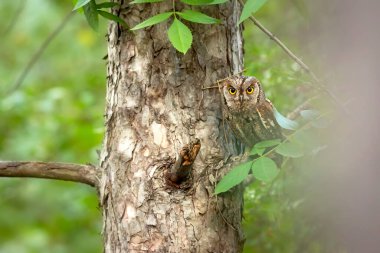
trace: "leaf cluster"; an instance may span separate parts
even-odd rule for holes
[[[119,5],[118,3],[112,2],[103,2],[98,4],[93,0],[78,0],[73,10],[77,10],[81,8],[83,9],[86,19],[89,25],[96,31],[98,30],[99,24],[99,15],[109,20],[119,23],[125,27],[128,28],[128,26],[124,20],[117,16],[109,12],[102,10],[105,9],[112,8]]]
[[[188,26],[180,20],[185,20],[189,22],[203,24],[217,24],[221,22],[220,20],[209,16],[204,13],[190,9],[185,9],[181,11],[175,11],[175,3],[173,0],[173,11],[157,14],[143,21],[129,30],[136,30],[141,29],[158,24],[172,18],[172,22],[167,31],[168,38],[175,49],[184,54],[190,49],[192,43],[193,37],[192,33]],[[98,30],[98,16],[100,15],[105,18],[119,23],[128,29],[128,27],[125,21],[112,13],[101,10],[102,9],[115,7],[118,3],[106,2],[98,4],[93,0],[78,0],[75,5],[74,10],[83,8],[87,21],[94,30]],[[239,20],[239,24],[248,18],[253,13],[259,10],[264,5],[267,0],[247,0],[244,6]],[[222,4],[229,0],[181,0],[181,2],[191,6],[204,6]],[[163,0],[135,0],[129,3],[134,4],[157,3],[165,1]]]
[[[271,140],[267,140],[256,143],[249,153],[250,157],[249,161],[241,164],[233,168],[230,172],[226,174],[216,186],[215,190],[215,194],[219,194],[227,191],[239,184],[247,178],[249,172],[252,172],[253,176],[258,180],[265,183],[269,183],[275,179],[279,173],[279,169],[276,163],[270,156],[274,153],[283,157],[282,167],[290,158],[299,158],[308,155],[314,155],[325,148],[325,144],[317,143],[313,137],[313,133],[309,130],[313,128],[323,128],[328,126],[328,122],[327,115],[311,110],[305,110],[300,113],[304,122],[302,126],[297,122],[287,119],[276,110],[275,117],[282,128],[294,131],[284,137],[284,140],[277,139]]]

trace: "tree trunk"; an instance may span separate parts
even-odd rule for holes
[[[105,239],[105,252],[241,252],[243,243],[243,236],[240,225],[242,214],[242,191],[237,186],[233,191],[217,196],[213,195],[215,185],[230,168],[232,157],[238,155],[238,146],[227,130],[221,116],[220,94],[217,89],[201,89],[213,85],[218,80],[242,70],[242,38],[240,29],[237,25],[240,9],[236,0],[222,5],[201,8],[205,13],[221,19],[222,23],[218,25],[189,24],[194,36],[192,48],[184,56],[176,51],[168,41],[166,31],[172,20],[132,33],[114,23],[109,27],[107,104],[105,113],[106,131],[100,162],[101,172],[99,189],[104,222],[103,234]],[[201,148],[192,168],[192,176],[181,183],[173,184],[168,174],[175,164],[174,159],[181,159],[180,150],[196,138],[200,140]],[[138,5],[123,4],[119,14],[131,27],[153,15],[172,10],[172,3],[165,3]],[[182,8],[179,2],[177,8]]]

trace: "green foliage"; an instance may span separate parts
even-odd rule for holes
[[[93,0],[78,0],[76,4],[75,5],[73,10],[76,10],[86,5],[91,1]]]
[[[193,6],[200,5],[212,5],[221,4],[226,2],[229,0],[181,0],[181,2],[191,5],[195,5]]]
[[[117,16],[111,13],[105,11],[99,10],[97,10],[97,13],[107,19],[110,20],[114,21],[121,24],[125,27],[129,27],[128,26],[124,20]]]
[[[303,152],[302,147],[298,144],[294,142],[285,142],[287,143],[283,143],[280,145],[275,149],[277,153],[282,155],[286,157],[296,158],[301,157],[304,155]]]
[[[257,179],[263,182],[268,183],[272,181],[277,175],[279,171],[276,164],[272,159],[265,157],[261,157],[253,161],[252,166],[252,173],[255,177]]]
[[[185,54],[191,46],[192,42],[192,34],[189,28],[175,17],[177,15],[181,18],[190,22],[204,24],[216,24],[220,22],[219,20],[197,11],[186,9],[181,12],[177,12],[174,7],[175,2],[173,2],[173,11],[171,12],[161,13],[151,17],[138,24],[129,30],[136,30],[155,25],[168,19],[169,17],[174,16],[173,22],[168,31],[168,37],[174,48],[176,48],[181,53]],[[98,4],[96,4],[95,0],[78,0],[74,8],[74,10],[78,9],[82,7],[89,25],[96,31],[98,27],[98,15],[121,24],[128,29],[128,26],[124,20],[113,14],[100,10],[102,8],[110,8],[115,6],[116,4],[109,2]],[[244,6],[242,14],[239,22],[241,22],[248,18],[252,12],[256,12],[267,0],[248,0]],[[181,2],[190,5],[201,6],[226,3],[228,0],[181,0]],[[156,3],[164,0],[135,0],[129,3],[132,4]]]
[[[135,0],[129,3],[131,4],[146,3],[155,3],[164,1],[162,0]]]
[[[181,0],[181,2],[182,2],[189,5],[198,6],[204,6],[220,4],[227,2],[229,0]]]
[[[74,8],[74,10],[75,10],[81,7],[83,8],[86,19],[89,25],[96,31],[98,30],[99,19],[99,15],[107,19],[118,23],[122,25],[127,28],[128,28],[128,26],[124,20],[117,16],[109,12],[107,12],[100,9],[111,8],[119,5],[118,3],[110,2],[105,2],[98,4],[94,0],[86,1],[79,0]]]
[[[192,34],[189,28],[181,22],[176,18],[174,18],[174,20],[172,24],[168,30],[168,36],[170,41],[175,48],[180,52],[181,52],[185,54],[190,47],[192,42]]]
[[[90,26],[96,31],[98,30],[99,22],[96,2],[92,0],[89,3],[83,6],[84,13],[87,20]]]
[[[213,2],[213,0],[181,0],[181,2],[191,5],[205,5],[209,4]]]
[[[96,8],[99,9],[108,8],[112,8],[116,6],[119,6],[119,4],[114,2],[102,2],[104,3],[96,4]]]
[[[241,183],[247,176],[251,168],[252,164],[252,162],[248,162],[241,164],[232,169],[229,173],[227,173],[217,185],[215,189],[215,194],[219,194],[227,191],[233,187]]]
[[[177,14],[181,18],[191,22],[205,24],[215,24],[219,22],[219,20],[211,17],[203,13],[197,11],[189,10],[185,10],[181,12],[171,12],[161,13],[151,17],[131,28],[131,30],[136,30],[140,29],[160,23],[166,20],[172,16],[174,16],[173,22],[168,30],[168,36],[169,40],[176,49],[181,53],[185,54],[191,46],[192,42],[192,34],[189,28],[177,18]]]
[[[168,37],[174,48],[176,48],[181,53],[185,54],[191,46],[192,42],[192,34],[189,28],[178,19],[176,15],[182,19],[195,23],[206,24],[216,24],[221,21],[198,11],[186,9],[181,12],[177,12],[173,6],[173,11],[158,14],[147,19],[130,29],[132,30],[136,30],[148,27],[162,22],[168,19],[172,16],[174,16],[173,22],[168,30]],[[93,16],[97,16],[99,14],[106,18],[122,24],[126,26],[125,22],[121,19],[109,13],[108,14],[98,10],[91,8],[92,16],[85,14],[89,23],[93,28],[96,27]],[[184,3],[190,5],[203,5],[220,4],[225,2],[228,0],[180,0]],[[139,4],[160,2],[163,0],[135,0],[130,3],[133,4]],[[83,6],[84,4],[78,2],[76,6]],[[84,8],[92,3],[88,1]],[[91,19],[87,17],[88,15]],[[90,0],[94,2],[94,0]]]
[[[197,11],[191,10],[185,10],[182,12],[176,12],[176,14],[180,16],[182,18],[191,22],[205,24],[215,24],[220,22],[220,20],[213,18],[203,13]]]
[[[205,4],[208,5],[220,4],[228,2],[228,0],[213,0],[211,3]]]
[[[276,163],[271,159],[268,156],[275,152],[286,158],[299,158],[304,156],[309,149],[309,155],[312,155],[325,147],[322,145],[312,145],[312,150],[310,150],[310,140],[310,136],[306,133],[315,125],[315,121],[323,119],[323,115],[317,114],[315,112],[307,111],[302,113],[308,120],[294,132],[287,135],[284,140],[277,139],[271,140],[267,140],[256,143],[249,153],[253,157],[251,161],[244,163],[244,169],[249,163],[249,168],[252,168],[252,172],[255,178],[265,183],[271,182],[277,175],[278,171]],[[248,174],[234,172],[238,167],[240,171],[243,169],[238,166],[232,169],[231,172],[221,179],[221,181],[217,184],[215,192],[216,194],[227,191],[238,184],[243,181]],[[298,125],[298,123],[291,121],[293,123]],[[258,155],[260,157],[253,158]]]
[[[0,183],[0,188],[2,195],[0,202],[2,209],[0,213],[0,222],[1,226],[0,235],[0,253],[10,253],[29,252],[33,253],[66,252],[101,252],[102,245],[101,244],[102,239],[100,235],[101,225],[98,219],[101,219],[99,210],[97,208],[97,199],[96,194],[93,190],[86,186],[73,183],[33,179],[15,179],[9,180],[3,179]]]
[[[239,22],[240,23],[244,21],[249,18],[251,14],[256,12],[265,4],[267,0],[247,0],[247,1],[244,6],[240,17]]]
[[[140,29],[157,24],[162,22],[166,20],[173,15],[173,12],[164,12],[166,13],[161,13],[151,17],[144,21],[138,24],[132,28],[130,29],[132,30],[136,30]]]
[[[97,163],[96,149],[100,149],[104,130],[101,114],[104,110],[104,100],[106,77],[104,63],[101,59],[107,53],[105,40],[97,38],[83,18],[75,15],[57,37],[51,43],[29,74],[20,88],[5,96],[3,92],[9,90],[28,61],[44,40],[58,25],[72,8],[70,1],[51,1],[29,0],[25,5],[12,30],[5,34],[8,22],[14,19],[19,1],[0,1],[0,9],[5,10],[0,17],[0,32],[2,39],[0,46],[0,92],[2,96],[0,100],[0,160],[33,160],[90,163]],[[102,252],[101,219],[96,192],[86,185],[56,181],[33,179],[0,178],[0,253],[59,253],[72,252],[93,253]],[[99,21],[99,30],[105,30],[105,24]]]
[[[257,155],[262,155],[266,149],[271,147],[276,146],[282,142],[280,139],[275,139],[273,140],[268,140],[262,141],[256,144],[255,145],[252,149],[250,153],[250,155],[254,155],[259,154]]]

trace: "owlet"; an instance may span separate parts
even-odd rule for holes
[[[223,81],[221,86],[224,100],[223,103],[223,112],[225,120],[227,121],[233,132],[236,137],[249,148],[251,148],[257,143],[264,140],[279,139],[283,138],[280,127],[275,118],[272,104],[265,96],[264,92],[260,83],[255,77],[238,76],[234,76]]]

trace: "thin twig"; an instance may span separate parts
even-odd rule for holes
[[[97,182],[96,169],[94,166],[90,165],[72,164],[68,163],[46,162],[22,162],[4,161],[0,161],[0,177],[25,177],[38,178],[53,179],[69,181],[78,182],[90,185],[91,186],[96,186],[99,184]]]
[[[244,69],[234,74],[229,76],[222,79],[217,80],[216,84],[217,82],[217,84],[233,76],[239,75],[240,74],[247,70],[245,67]]]
[[[303,69],[311,76],[318,88],[326,93],[331,97],[334,102],[343,108],[344,108],[340,102],[335,94],[326,88],[326,86],[322,84],[322,83],[313,71],[298,57],[280,40],[271,32],[262,25],[255,17],[251,16],[250,15],[250,20],[272,40],[282,48],[285,52],[290,57]]]
[[[305,101],[301,104],[297,106],[294,110],[289,113],[288,113],[286,117],[289,119],[294,120],[300,115],[300,112],[310,107],[311,107],[311,102],[319,97],[318,95],[311,97]]]
[[[239,74],[243,73],[246,69],[245,67],[244,69],[232,75],[229,75],[229,76],[222,79],[218,79],[214,84],[218,84],[216,86],[202,87],[202,91],[203,90],[209,89],[220,88],[219,85],[219,83],[233,76],[239,75]]]
[[[75,12],[70,12],[70,13],[65,16],[65,17],[54,31],[48,36],[35,53],[30,60],[16,81],[8,91],[7,94],[11,94],[21,86],[24,80],[34,65],[41,56],[48,46],[52,41],[60,32],[65,26]]]
[[[298,57],[279,39],[271,32],[266,28],[252,15],[249,18],[254,24],[272,40],[291,58],[303,69],[311,76],[314,81],[314,82],[318,88],[328,94],[337,105],[339,105],[345,112],[345,109],[335,94],[326,88],[326,87],[319,79],[316,74],[312,71],[308,65],[307,65]],[[239,0],[240,4],[244,6],[243,0]]]
[[[210,86],[208,87],[202,87],[202,90],[212,89],[217,88],[219,88],[219,86]]]
[[[22,12],[26,4],[26,1],[24,0],[20,0],[17,8],[13,17],[4,31],[2,36],[3,38],[9,34],[12,30],[16,24],[20,15]]]
[[[296,62],[297,62],[300,67],[304,69],[307,73],[311,75],[311,76],[315,81],[319,81],[317,77],[313,71],[298,57],[280,40],[271,32],[260,23],[255,17],[251,15],[249,18],[255,25],[280,47],[284,50],[286,54],[290,57]]]

